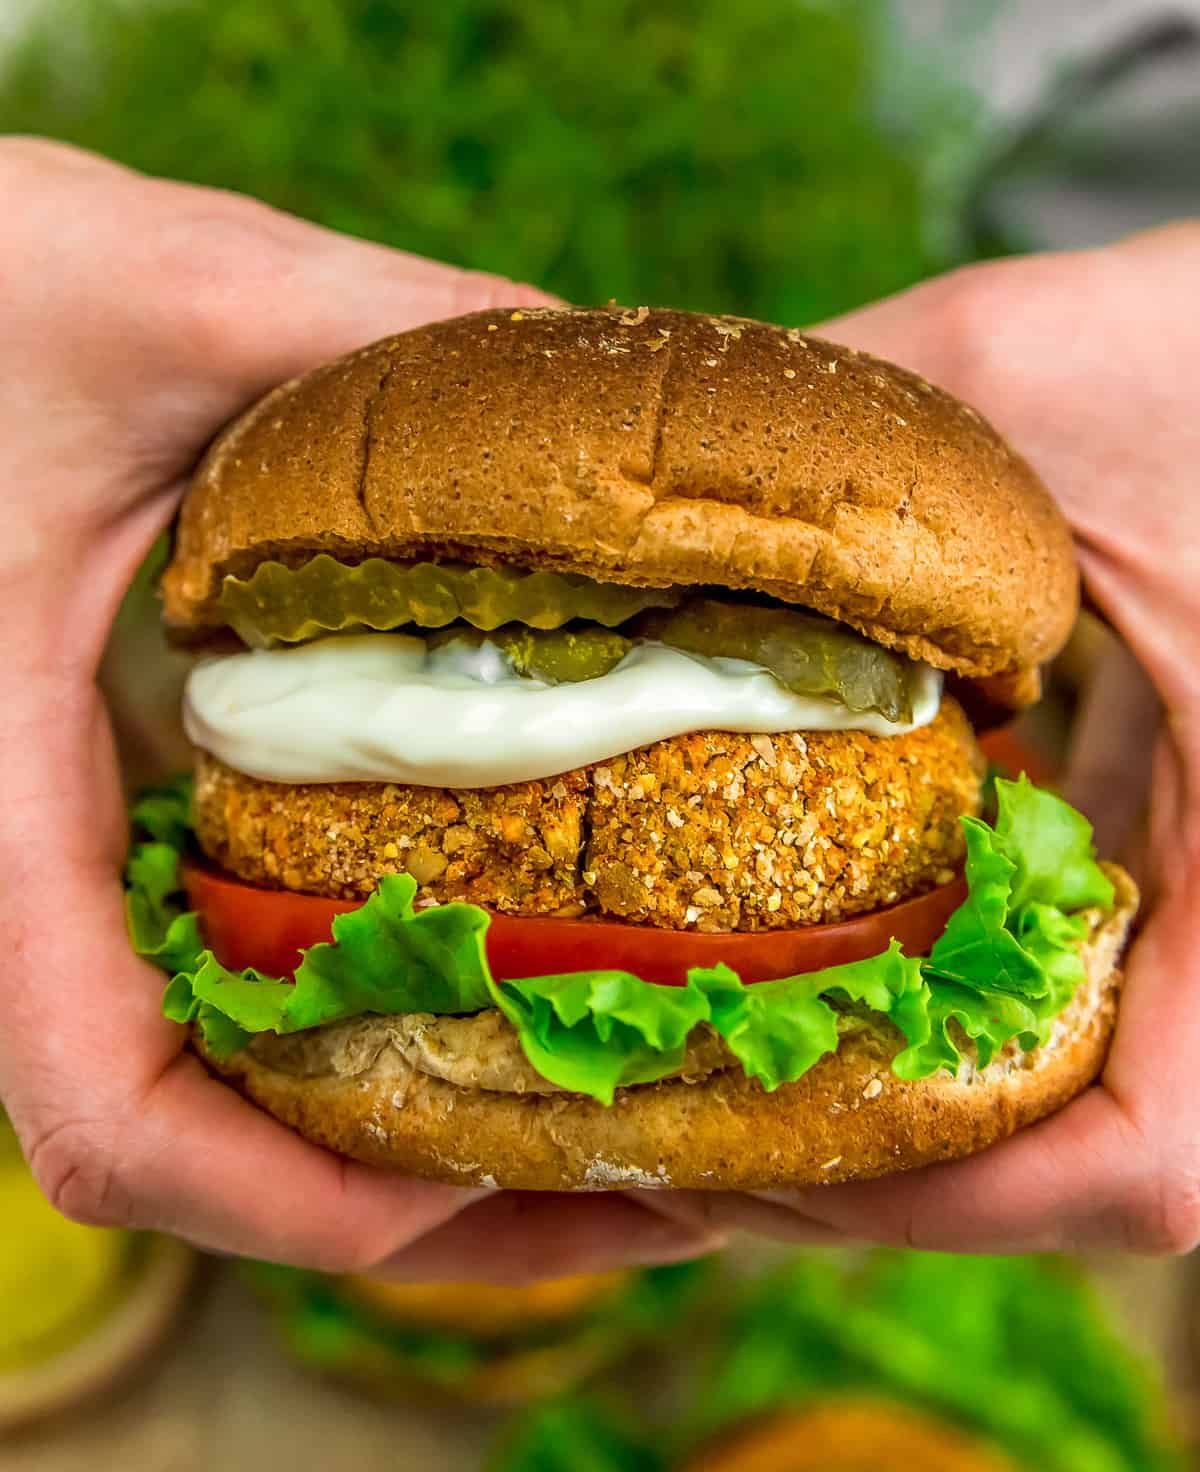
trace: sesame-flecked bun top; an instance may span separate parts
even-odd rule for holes
[[[214,602],[225,574],[245,576],[267,558],[297,563],[320,551],[347,559],[441,557],[571,571],[636,586],[703,585],[760,591],[840,619],[880,643],[974,678],[1030,670],[1054,654],[1067,638],[1078,604],[1077,574],[1069,530],[1037,475],[974,410],[899,367],[792,329],[676,311],[610,308],[497,310],[439,322],[383,340],[275,390],[225,430],[201,464],[181,512],[174,557],[164,579],[166,621],[180,632],[199,632],[218,623]]]

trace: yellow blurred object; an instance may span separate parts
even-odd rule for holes
[[[0,1436],[38,1421],[54,1421],[62,1412],[99,1397],[129,1375],[156,1349],[180,1314],[195,1274],[195,1253],[175,1239],[79,1225],[59,1215],[44,1198],[20,1152],[14,1133],[0,1110]]]
[[[474,1282],[401,1283],[356,1276],[344,1280],[348,1296],[397,1322],[465,1333],[481,1338],[504,1335],[569,1320],[616,1291],[628,1281],[629,1273],[614,1272],[558,1278],[520,1286],[500,1286]]]
[[[81,1226],[59,1215],[45,1200],[19,1154],[0,1156],[0,1218],[3,1222],[4,1249],[0,1254],[0,1374],[47,1360],[80,1340],[101,1320],[120,1292],[131,1242],[127,1233]]]
[[[734,1431],[689,1463],[685,1472],[883,1472],[1007,1472],[1014,1472],[1013,1464],[963,1432],[932,1417],[881,1400],[841,1397],[820,1401],[800,1411],[778,1415]]]

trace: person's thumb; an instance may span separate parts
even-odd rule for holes
[[[435,262],[324,229],[237,194],[149,178],[82,151],[34,138],[0,142],[0,186],[20,203],[7,232],[5,255],[16,276],[30,284],[19,317],[27,326],[24,360],[30,385],[46,379],[60,404],[82,401],[120,429],[126,443],[139,443],[157,469],[183,468],[223,422],[273,386],[369,342],[419,324],[486,308],[547,303],[554,300],[533,287]]]
[[[512,308],[553,303],[555,299],[533,287],[491,275],[434,262],[407,253],[341,235],[276,212],[251,200],[171,187],[181,202],[184,217],[171,230],[198,232],[205,265],[193,312],[203,312],[204,335],[209,337],[199,366],[212,370],[219,361],[218,375],[231,394],[244,401],[305,370],[383,337],[428,322],[490,308]],[[220,209],[197,226],[185,223],[193,210],[214,208]]]

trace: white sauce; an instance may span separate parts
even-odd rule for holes
[[[696,656],[652,643],[636,646],[608,675],[555,687],[517,674],[497,646],[452,644],[429,651],[422,640],[398,633],[329,637],[293,648],[249,651],[204,660],[190,675],[184,696],[184,724],[190,740],[232,768],[258,779],[285,782],[374,781],[423,786],[484,788],[556,775],[674,736],[705,730],[763,733],[857,729],[880,735],[896,735],[931,722],[940,703],[941,675],[924,666],[912,724],[902,726],[873,713],[854,713],[835,701],[797,696],[759,666],[740,660]]]

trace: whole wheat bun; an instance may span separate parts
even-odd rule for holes
[[[881,1029],[856,1030],[798,1081],[769,1094],[736,1068],[690,1083],[681,1078],[619,1091],[611,1108],[583,1096],[501,1093],[457,1086],[414,1069],[387,1040],[387,1019],[379,1019],[380,1045],[365,1068],[338,1072],[332,1027],[277,1040],[265,1036],[227,1061],[207,1060],[257,1104],[313,1141],[367,1163],[454,1184],[549,1191],[621,1189],[634,1186],[750,1190],[864,1179],[973,1154],[1056,1111],[1095,1079],[1103,1065],[1114,1022],[1120,983],[1119,958],[1137,903],[1137,889],[1125,871],[1106,865],[1117,894],[1113,911],[1092,913],[1083,951],[1087,978],[1046,1044],[1026,1053],[1012,1043],[983,1070],[965,1063],[958,1072],[905,1083],[888,1067],[902,1040]]]
[[[230,426],[204,458],[181,512],[174,557],[163,581],[166,620],[178,635],[200,635],[220,623],[213,603],[226,574],[244,576],[265,559],[299,563],[320,550],[345,559],[445,557],[555,569],[633,585],[711,585],[764,592],[844,621],[875,641],[972,678],[1006,676],[991,691],[1001,699],[1065,643],[1079,600],[1070,531],[1035,473],[976,412],[904,369],[790,329],[673,311],[615,309],[492,311],[441,322],[384,340],[277,389]]]

